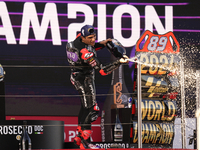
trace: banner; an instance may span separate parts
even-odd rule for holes
[[[141,89],[142,99],[141,103],[142,115],[142,121],[144,121],[142,128],[143,135],[142,142],[148,144],[151,148],[151,144],[162,145],[166,145],[167,143],[170,148],[172,146],[174,134],[173,123],[177,114],[177,101],[180,101],[177,96],[180,92],[179,83],[179,76],[178,78],[180,58],[179,53],[180,47],[179,43],[172,32],[170,32],[161,35],[153,33],[147,30],[142,35],[138,41],[136,45],[136,53],[137,63],[141,64],[141,72],[137,72],[135,68],[135,78],[136,78],[138,73],[141,73]],[[137,84],[134,84],[134,90],[135,90],[133,95],[134,103],[132,110],[132,114],[135,114],[132,118],[133,125],[131,129],[131,133],[132,144],[137,143],[137,125],[136,121],[138,120],[137,114],[138,110],[137,93]],[[138,79],[135,79],[135,82],[137,81]],[[176,79],[172,80],[171,78]],[[147,134],[145,137],[145,133]]]

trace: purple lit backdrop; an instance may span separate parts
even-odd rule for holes
[[[87,4],[94,12],[94,26],[98,31],[97,12],[97,4],[106,4],[106,14],[107,24],[106,28],[107,32],[107,38],[113,38],[113,26],[112,28],[113,11],[117,6],[125,4],[134,5],[140,13],[140,33],[144,32],[145,23],[144,9],[146,5],[153,5],[163,24],[165,27],[165,6],[173,6],[173,31],[182,46],[181,52],[189,61],[188,67],[198,68],[198,51],[191,53],[184,51],[184,48],[190,46],[191,43],[199,47],[199,36],[200,30],[199,26],[200,22],[200,15],[198,9],[198,4],[192,1],[169,1],[169,3],[163,3],[160,1],[144,1],[140,0],[119,2],[110,1],[104,2],[68,1],[49,1],[5,0],[8,10],[17,45],[7,44],[5,36],[0,35],[1,50],[0,61],[6,72],[5,80],[6,88],[6,115],[65,115],[70,116],[77,115],[80,103],[77,93],[73,88],[69,80],[70,72],[66,58],[65,46],[68,41],[67,37],[68,33],[68,27],[72,22],[80,23],[84,21],[85,14],[79,13],[77,15],[77,19],[68,19],[67,8],[67,3],[78,3]],[[24,2],[34,2],[37,10],[39,21],[41,21],[43,14],[45,4],[49,2],[55,3],[57,7],[61,39],[62,45],[53,45],[52,42],[50,27],[48,28],[45,40],[36,40],[32,28],[30,27],[28,43],[27,45],[20,45],[19,42]],[[96,71],[96,80],[97,100],[101,108],[102,107],[110,86],[111,79],[111,75],[103,77]],[[131,76],[134,67],[131,63],[130,65],[125,66],[124,78],[125,76],[126,85],[130,93],[132,92],[133,84],[133,80]],[[122,18],[123,22],[122,27],[122,35],[125,37],[129,37],[131,33],[130,16],[131,15],[123,14]],[[105,49],[97,53],[98,57],[104,64],[110,61],[110,53]],[[126,47],[128,56],[134,56],[135,52],[133,47]],[[0,28],[3,27],[1,18],[0,20]]]

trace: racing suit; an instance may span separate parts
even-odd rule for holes
[[[67,43],[66,50],[67,48],[67,57],[69,64],[71,67],[71,74],[70,78],[71,82],[77,91],[78,91],[81,96],[81,108],[78,117],[78,130],[91,130],[91,123],[97,119],[98,118],[99,108],[97,105],[96,98],[96,93],[94,81],[94,69],[98,69],[101,75],[105,75],[110,74],[113,70],[117,69],[120,65],[121,64],[119,60],[116,60],[110,64],[104,65],[97,59],[96,51],[105,47],[104,46],[103,44],[97,43],[93,46],[85,44],[81,40],[80,33],[75,40],[71,42]]]

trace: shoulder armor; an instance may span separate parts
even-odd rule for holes
[[[73,42],[70,42],[66,44],[66,48],[67,50],[71,48],[75,48]]]
[[[77,55],[79,55],[77,50],[74,46],[73,42],[68,42],[70,43],[67,43],[66,47],[66,51],[68,59],[68,62],[69,60],[72,64],[72,60],[74,62],[77,62],[79,58],[79,56]]]

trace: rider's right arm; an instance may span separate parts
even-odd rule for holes
[[[85,48],[80,51],[81,55],[81,59],[85,61],[84,62],[89,64],[92,67],[99,70],[100,74],[104,76],[105,75],[107,75],[111,73],[111,72],[119,67],[121,63],[120,60],[117,60],[106,65],[101,64],[99,60],[98,61],[97,57],[94,56],[94,53],[90,52]]]

